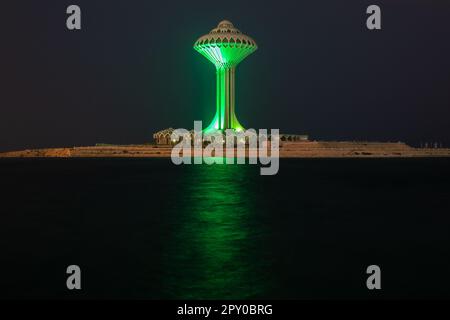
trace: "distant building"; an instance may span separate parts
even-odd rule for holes
[[[161,145],[175,145],[182,139],[174,140],[171,137],[174,130],[173,128],[168,128],[157,132],[153,134],[153,138],[156,144]],[[280,142],[295,142],[308,141],[308,135],[286,134],[280,134],[279,136]],[[189,133],[192,142],[194,139],[194,132],[192,129]],[[270,134],[267,138],[270,140],[271,139]],[[224,142],[225,140],[225,134],[224,136]]]
[[[291,141],[295,142],[298,141],[308,141],[309,139],[308,135],[287,134],[280,134],[280,141],[290,142]]]
[[[157,132],[153,134],[153,138],[157,145],[168,145],[172,144],[171,137],[171,135],[174,129],[173,128],[169,128]]]

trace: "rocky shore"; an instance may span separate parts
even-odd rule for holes
[[[395,143],[377,142],[356,142],[306,141],[301,142],[281,142],[279,152],[281,158],[343,158],[390,157],[450,157],[450,148],[414,148],[400,142]],[[66,158],[77,157],[81,158],[102,157],[108,158],[117,157],[134,157],[138,158],[155,157],[171,157],[172,146],[166,145],[98,145],[94,146],[38,149],[30,149],[19,151],[13,151],[0,153],[0,158],[44,158],[48,157],[53,158]]]

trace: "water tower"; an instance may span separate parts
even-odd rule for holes
[[[216,113],[212,122],[205,130],[206,133],[217,130],[233,129],[240,132],[244,129],[239,122],[235,114],[235,70],[237,65],[245,58],[257,49],[257,45],[253,39],[248,36],[243,34],[229,21],[223,20],[218,25],[207,34],[199,38],[194,45],[194,49],[204,56],[216,66]]]

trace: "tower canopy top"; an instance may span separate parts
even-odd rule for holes
[[[230,21],[226,20],[222,20],[218,25],[216,28],[211,31],[212,33],[214,30],[218,30],[226,32],[228,31],[231,32],[235,31],[234,32],[240,33],[240,31],[234,27],[234,26]]]
[[[194,47],[200,45],[206,44],[211,45],[219,45],[223,43],[230,44],[235,45],[234,44],[254,47],[255,50],[258,47],[255,41],[250,37],[244,34],[238,29],[228,20],[223,20],[219,22],[217,27],[212,29],[209,33],[199,38],[195,43]]]

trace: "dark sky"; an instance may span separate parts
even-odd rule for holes
[[[240,64],[237,70],[237,116],[246,128],[277,128],[286,133],[307,133],[314,139],[335,140],[340,139],[390,141],[404,141],[415,144],[421,141],[440,141],[450,146],[450,2],[435,0],[338,1],[334,0],[256,1],[138,1],[56,0],[18,1],[2,5],[1,40],[0,150],[81,145],[91,145],[95,143],[140,143],[150,141],[153,132],[168,127],[192,128],[194,120],[211,121],[215,108],[215,67],[192,48],[194,41],[214,27],[223,19],[231,20],[236,27],[256,40],[260,48]],[[378,4],[382,9],[382,31],[370,31],[365,28],[366,9],[369,4]],[[66,29],[66,7],[71,4],[80,5],[82,12],[82,30],[74,32]]]

